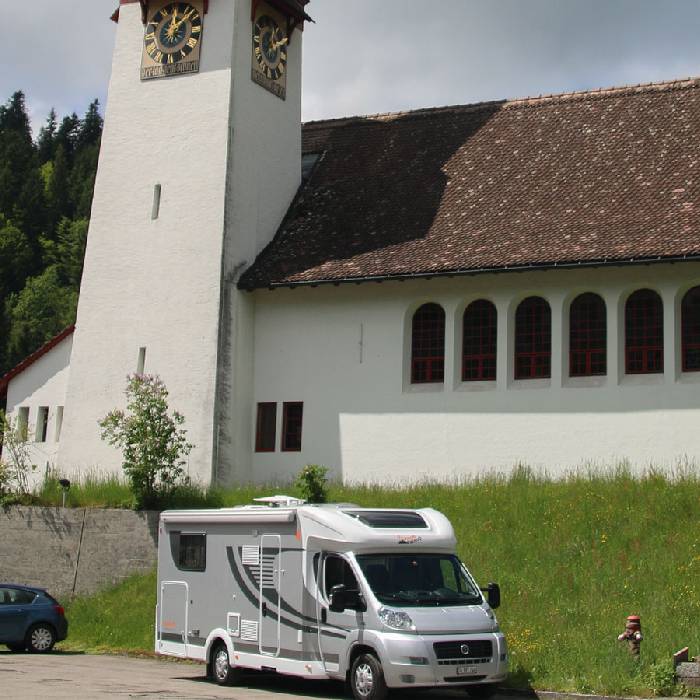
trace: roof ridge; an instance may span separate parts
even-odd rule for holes
[[[310,130],[335,127],[365,121],[391,121],[399,118],[412,116],[417,117],[449,112],[474,112],[499,106],[503,108],[517,108],[538,106],[592,98],[598,99],[634,93],[662,92],[693,87],[700,87],[700,76],[691,76],[684,78],[679,78],[660,81],[574,91],[508,99],[484,101],[459,105],[449,105],[408,110],[314,120],[302,124],[304,130]]]

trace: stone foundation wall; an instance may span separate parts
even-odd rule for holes
[[[118,583],[134,573],[147,571],[156,566],[159,513],[155,512],[138,512],[122,510],[11,507],[0,511],[0,582],[7,582],[40,586],[59,596],[93,593],[102,588]]]

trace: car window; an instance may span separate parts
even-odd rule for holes
[[[324,590],[327,598],[334,586],[343,583],[348,591],[359,591],[359,586],[356,578],[349,564],[345,559],[334,555],[330,555],[325,558],[324,581]]]
[[[18,589],[6,587],[0,587],[0,605],[9,605],[30,604],[36,596],[35,593],[21,589]]]

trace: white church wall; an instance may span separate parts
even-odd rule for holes
[[[288,479],[305,463],[324,463],[347,481],[401,481],[425,478],[446,479],[491,471],[508,471],[520,461],[556,475],[583,465],[609,465],[624,459],[640,470],[651,464],[670,467],[678,460],[700,458],[700,440],[696,429],[700,420],[699,373],[680,372],[679,319],[681,294],[700,282],[700,266],[694,263],[617,268],[518,273],[467,277],[255,292],[255,391],[249,417],[250,442],[254,445],[257,402],[277,402],[276,449],[268,453],[254,452],[250,477],[257,481]],[[664,302],[665,365],[663,375],[633,375],[624,374],[624,303],[628,295],[639,288],[657,289]],[[608,330],[608,376],[568,378],[568,308],[575,295],[587,291],[598,292],[606,301]],[[541,295],[550,303],[552,314],[552,371],[550,379],[513,380],[514,317],[517,304],[529,295]],[[493,382],[461,382],[461,317],[466,304],[481,297],[492,300],[498,309],[497,381]],[[410,319],[414,310],[427,301],[441,303],[446,313],[446,370],[443,384],[410,385]],[[280,452],[282,402],[304,401],[302,452]]]
[[[10,381],[8,386],[7,401],[7,416],[15,425],[23,408],[28,419],[27,432],[30,462],[37,466],[34,480],[41,480],[48,469],[54,468],[61,435],[72,344],[72,336],[68,336]],[[46,410],[45,420],[46,424],[45,437],[38,434],[39,413],[41,408]]]
[[[232,35],[234,2],[212,2],[204,19],[200,72],[141,82],[140,70],[144,31],[138,2],[121,6],[78,313],[64,430],[59,459],[65,471],[89,468],[119,470],[120,452],[101,441],[97,421],[113,408],[125,406],[126,375],[136,371],[140,347],[146,347],[145,372],[160,374],[170,391],[170,404],[185,415],[188,437],[196,446],[190,457],[189,474],[207,482],[211,478],[221,267],[229,141]],[[151,219],[155,184],[162,186],[159,217]]]
[[[295,29],[288,46],[286,99],[282,100],[253,82],[250,77],[251,55],[250,3],[242,3],[242,10],[236,13],[232,78],[231,133],[229,160],[229,181],[223,271],[225,288],[220,341],[215,459],[217,477],[222,483],[246,479],[251,467],[251,448],[248,417],[253,399],[253,302],[236,291],[235,285],[240,275],[274,237],[297,191],[301,177],[301,73],[303,32]]]

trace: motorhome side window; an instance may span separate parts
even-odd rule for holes
[[[330,555],[325,558],[324,583],[324,591],[328,599],[334,586],[341,584],[345,585],[346,591],[359,591],[359,586],[356,578],[350,566],[346,560],[338,556]]]
[[[206,568],[206,534],[193,533],[171,532],[170,536],[171,540],[171,549],[174,561],[178,569],[185,571],[196,571],[203,572]]]

